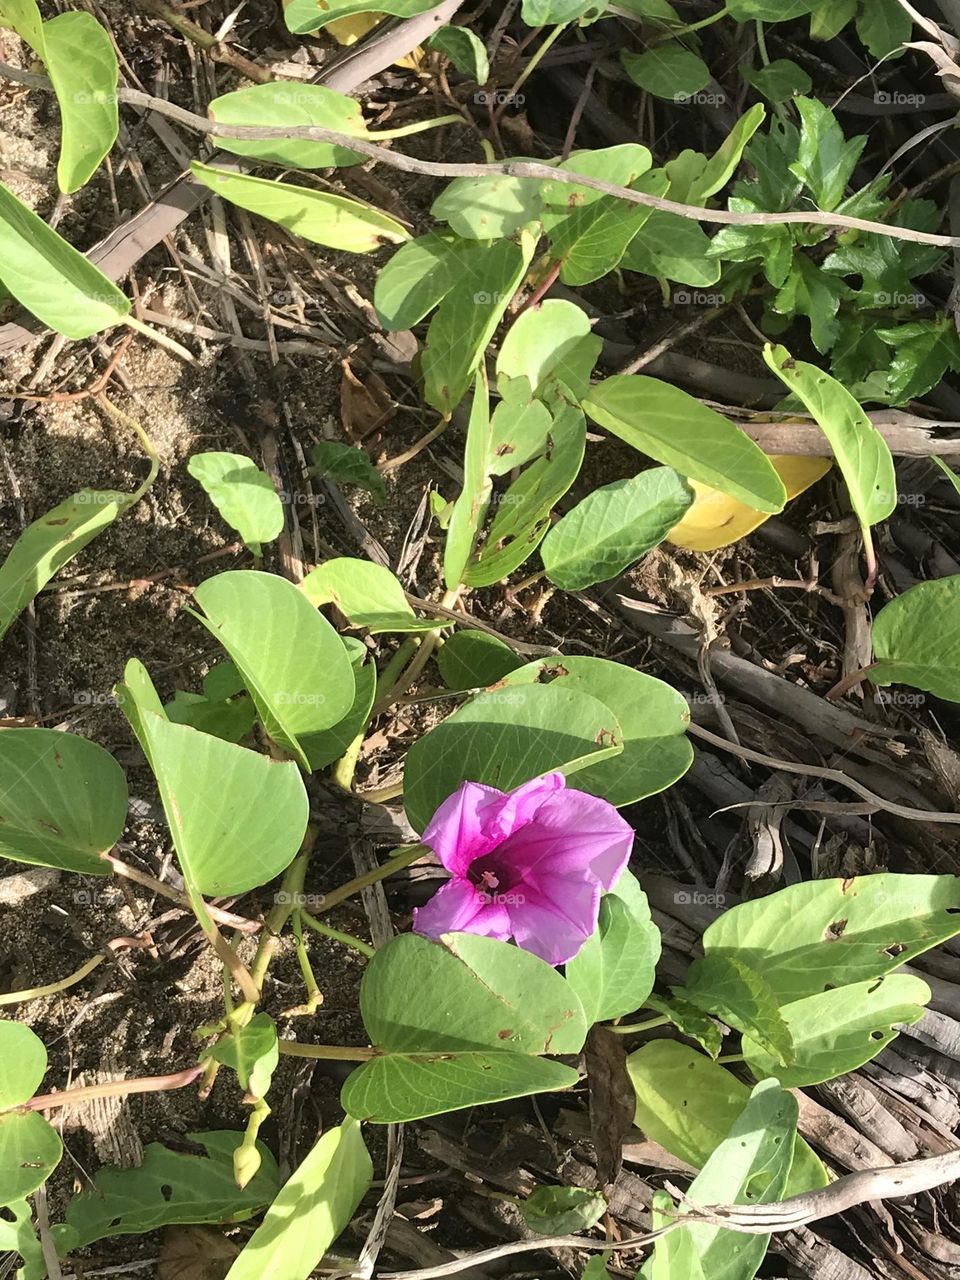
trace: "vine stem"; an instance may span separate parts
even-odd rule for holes
[[[30,989],[0,994],[0,1006],[5,1006],[59,993],[66,990],[80,982],[98,967],[107,957],[107,952],[100,952],[68,977],[54,983]]]
[[[376,953],[375,948],[354,935],[323,924],[305,911],[300,911],[300,917],[304,925],[318,934],[339,942],[369,958],[373,957]]]
[[[168,1091],[186,1087],[201,1076],[205,1065],[199,1064],[179,1072],[162,1076],[136,1078],[124,1081],[113,1081],[36,1096],[26,1102],[8,1110],[12,1113],[51,1110],[73,1105],[97,1098],[128,1096],[134,1094]]]
[[[648,1020],[637,1023],[625,1025],[609,1025],[607,1029],[616,1034],[623,1035],[650,1030],[665,1025],[669,1024],[671,1020],[665,1016],[659,1016]]]
[[[387,710],[397,699],[401,697],[422,672],[438,643],[439,635],[437,630],[427,633],[406,669],[398,676],[387,693],[379,697],[371,712],[371,719]],[[441,601],[442,607],[452,609],[459,598],[462,586],[446,591]]]
[[[128,498],[125,509],[132,507],[151,488],[159,473],[160,459],[152,440],[138,421],[115,405],[102,391],[94,397],[96,403],[108,414],[134,432],[140,441],[150,463],[148,474],[145,480]]]
[[[404,847],[383,865],[363,874],[344,884],[325,896],[318,910],[326,912],[363,889],[377,883],[409,865],[426,852],[426,846],[420,843]],[[304,912],[305,917],[309,914]]]
[[[515,99],[524,85],[539,65],[546,54],[570,25],[570,23],[562,23],[557,25],[539,46],[504,98],[502,103],[493,115],[494,122],[498,123],[508,105]]]
[[[836,701],[850,690],[869,678],[870,673],[875,663],[849,673],[839,681],[826,693],[825,698],[829,701]]]
[[[279,944],[279,936],[299,903],[303,893],[308,862],[317,836],[316,827],[308,826],[302,845],[296,857],[284,874],[280,889],[275,898],[274,906],[266,918],[258,949],[251,967],[251,975],[257,991],[254,1004],[259,1000],[267,971]]]
[[[280,1055],[307,1058],[364,1062],[378,1056],[378,1050],[368,1047],[310,1045],[295,1041],[279,1040],[278,1045]]]
[[[124,862],[110,853],[104,853],[99,856],[119,875],[149,889],[158,895],[187,908],[191,906],[188,895],[184,892],[176,889]],[[220,923],[247,933],[258,932],[262,926],[260,922],[238,916],[226,910],[207,904],[207,910],[211,917]]]

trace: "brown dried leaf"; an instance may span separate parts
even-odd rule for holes
[[[201,1226],[178,1226],[165,1229],[158,1265],[158,1280],[223,1280],[240,1251],[236,1245],[216,1230]]]
[[[622,1038],[603,1026],[595,1025],[589,1033],[585,1048],[592,1139],[596,1155],[598,1187],[604,1191],[616,1182],[622,1163],[623,1141],[633,1124],[635,1109],[634,1093],[626,1068],[626,1053]]]
[[[397,406],[391,397],[382,379],[375,372],[365,372],[363,382],[356,376],[348,360],[343,360],[342,365],[341,396],[341,413],[344,429],[350,439],[358,443],[374,432],[386,426],[396,414]]]

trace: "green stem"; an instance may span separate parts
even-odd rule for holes
[[[546,54],[570,25],[570,23],[561,23],[556,26],[550,34],[540,45],[509,91],[505,96],[502,104],[494,114],[494,118],[498,120],[511,100],[516,98],[523,86],[536,69]]]
[[[372,958],[376,953],[374,948],[356,936],[323,924],[317,920],[307,912],[304,911],[300,913],[303,923],[310,929],[323,936],[328,937],[359,952],[368,958]]]
[[[293,1041],[279,1040],[278,1045],[280,1055],[307,1058],[365,1062],[377,1056],[377,1050],[372,1048],[341,1046],[311,1045]]]
[[[770,63],[762,21],[757,19],[756,24],[757,47],[764,67],[769,67]]]
[[[298,1015],[312,1015],[324,1000],[311,966],[303,935],[303,909],[297,909],[293,914],[291,925],[297,957],[307,992],[307,1002],[295,1011]]]
[[[0,1006],[5,1006],[59,993],[66,990],[80,982],[104,961],[107,957],[107,952],[101,952],[94,956],[79,969],[66,978],[54,983],[34,988],[0,994]]]
[[[715,1060],[719,1064],[742,1062],[746,1060],[743,1054],[732,1054],[728,1055],[721,1055]]]
[[[309,826],[302,845],[295,859],[286,870],[273,908],[266,918],[255,958],[250,970],[258,990],[257,1000],[268,969],[277,948],[280,934],[300,900],[303,893],[307,867],[317,832]]]
[[[624,1035],[653,1029],[670,1023],[671,1019],[665,1016],[659,1016],[642,1022],[625,1025],[609,1025],[607,1029],[616,1034]]]
[[[677,29],[673,29],[665,34],[665,39],[677,39],[685,35],[697,32],[721,20],[728,15],[729,10],[726,4],[717,13],[705,18]]]
[[[439,635],[437,631],[430,631],[422,640],[417,651],[407,666],[395,680],[386,695],[380,696],[378,687],[378,696],[371,714],[371,719],[386,710],[413,684],[425,667],[438,643]],[[446,591],[441,601],[441,606],[446,609],[452,609],[459,598],[461,587]]]
[[[369,132],[369,137],[376,141],[388,139],[395,139],[410,136],[431,130],[447,124],[457,124],[462,126],[467,123],[460,114],[450,114],[438,118],[415,122],[408,125],[389,130],[378,130]]]
[[[227,968],[231,976],[241,990],[245,1001],[255,1003],[259,1000],[260,992],[259,985],[227,940],[223,936],[210,916],[205,901],[199,893],[188,885],[187,891],[191,907],[202,930],[219,958]]]
[[[138,437],[150,463],[148,474],[143,483],[129,497],[126,508],[132,507],[151,488],[159,473],[160,460],[152,441],[140,423],[111,402],[105,394],[101,393],[96,398],[97,403],[109,414],[133,431]]]
[[[425,853],[425,846],[419,843],[401,848],[394,856],[381,866],[363,874],[340,886],[325,896],[319,909],[326,912],[367,887],[379,882],[398,871],[408,866]]]

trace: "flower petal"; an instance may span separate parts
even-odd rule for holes
[[[497,849],[497,858],[509,863],[526,883],[543,887],[556,877],[580,877],[596,881],[608,890],[627,865],[634,840],[634,831],[608,802],[583,792],[568,790],[547,798],[541,805],[534,820],[505,840]]]
[[[498,838],[487,833],[488,817],[491,806],[499,808],[505,794],[494,788],[472,782],[464,782],[438,809],[423,831],[422,842],[435,852],[441,864],[455,876],[465,876],[470,863],[490,850],[495,844]]]
[[[509,908],[513,935],[520,947],[531,952],[553,966],[565,963],[575,956],[597,927],[601,892],[599,883],[566,878],[551,884],[549,894],[528,887],[517,895],[521,900]]]
[[[438,940],[444,933],[469,932],[506,941],[511,935],[511,925],[508,912],[501,906],[491,903],[488,896],[464,879],[454,878],[443,885],[423,907],[415,909],[413,915],[413,931]]]

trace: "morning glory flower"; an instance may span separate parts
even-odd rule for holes
[[[441,805],[423,832],[422,842],[432,849],[452,877],[425,906],[414,911],[414,931],[436,939],[449,932],[469,932],[516,943],[555,967],[572,959],[596,929],[602,892],[610,889],[628,863],[635,832],[607,801],[567,787],[565,776],[557,772],[532,780],[510,792],[467,781]]]

